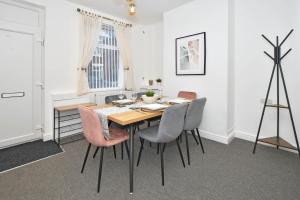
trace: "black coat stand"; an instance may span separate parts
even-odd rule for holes
[[[257,134],[253,151],[253,155],[256,149],[257,143],[260,142],[275,145],[277,148],[282,147],[290,149],[297,150],[300,158],[300,153],[299,144],[293,117],[290,103],[284,76],[281,64],[282,59],[283,59],[290,53],[292,49],[290,49],[281,57],[281,47],[291,34],[294,30],[292,29],[280,44],[279,41],[279,36],[276,37],[276,45],[271,42],[266,36],[262,35],[265,40],[274,47],[274,57],[273,57],[265,51],[264,52],[268,57],[274,61],[274,64],[266,96],[262,113]],[[277,136],[267,138],[259,139],[260,132],[266,108],[266,107],[277,108]],[[290,117],[292,124],[294,135],[297,147],[293,146],[286,141],[280,137],[279,129],[280,125],[280,109],[288,109]],[[268,100],[271,87],[274,75],[276,70],[277,88],[277,100],[276,104],[268,104]],[[287,102],[287,106],[280,104],[280,98],[279,79],[281,78],[283,84],[285,95]]]

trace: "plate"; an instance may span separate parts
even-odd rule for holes
[[[192,101],[190,100],[181,98],[177,98],[175,99],[174,99],[167,101],[171,104],[176,104],[189,103]]]
[[[153,111],[165,109],[165,108],[169,107],[169,106],[161,104],[147,104],[149,105],[145,105],[141,106],[141,108]]]
[[[136,102],[130,99],[123,99],[121,100],[116,100],[111,103],[118,104],[122,104],[120,105],[124,104],[122,105],[127,104],[131,104]]]

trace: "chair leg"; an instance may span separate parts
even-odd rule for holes
[[[187,154],[188,160],[188,165],[190,165],[190,156],[189,147],[188,138],[187,131],[185,131],[186,147]]]
[[[150,141],[149,144],[150,148],[152,145]]]
[[[91,143],[89,143],[86,153],[85,157],[84,158],[83,167],[82,165],[81,173],[83,173],[85,166],[87,160],[91,145]]]
[[[122,141],[121,146],[121,158],[123,161],[123,153],[124,145]]]
[[[130,156],[129,149],[127,141],[125,141],[125,145],[128,158],[128,160]]]
[[[195,134],[194,130],[191,131],[191,132],[195,141],[196,141],[196,144],[199,145],[198,141]]]
[[[97,147],[94,153],[93,158],[95,158],[99,150],[99,147]]]
[[[143,148],[144,143],[144,139],[141,139],[141,144],[138,156],[137,165],[138,167],[139,165],[141,156]]]
[[[198,137],[201,147],[203,154],[205,153],[202,141],[200,135],[198,127],[196,130],[197,132]]]
[[[164,187],[164,165],[163,150],[163,145],[161,144],[159,144],[160,150],[161,164],[161,170],[162,184]]]
[[[138,125],[134,125],[134,132],[137,132],[138,130]]]
[[[157,154],[159,154],[159,144],[157,142]]]
[[[114,144],[113,147],[114,157],[116,160],[116,149]]]
[[[147,125],[149,129],[150,125],[151,127],[151,122],[149,120]]]
[[[176,141],[179,152],[183,166],[184,167],[185,167],[185,163],[181,149],[179,142],[179,141],[177,138]]]
[[[106,148],[102,147],[101,148],[100,162],[99,166],[98,181],[98,185],[97,190],[98,194],[100,190],[100,185],[102,173],[102,169],[103,161],[104,149]]]
[[[166,142],[163,146],[163,151],[164,153],[166,146]]]

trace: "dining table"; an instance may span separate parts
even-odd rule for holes
[[[140,108],[133,108],[135,109],[126,110],[128,111],[118,113],[110,114],[107,116],[107,120],[108,120],[115,123],[127,128],[129,135],[129,188],[130,194],[133,194],[133,190],[134,182],[133,184],[134,168],[134,137],[136,129],[135,127],[142,122],[149,119],[156,118],[162,116],[164,109],[158,110],[147,110]],[[116,105],[112,104],[101,104],[103,105],[99,105],[92,107],[94,110],[98,110],[105,109],[113,107],[117,107]],[[172,105],[170,104],[164,104],[170,106]]]

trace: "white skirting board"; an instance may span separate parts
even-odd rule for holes
[[[246,140],[251,142],[255,142],[256,136],[254,134],[246,133],[248,132],[239,131],[235,131],[235,138],[240,138],[238,139]]]
[[[231,132],[226,136],[221,135],[217,134],[207,131],[203,130],[199,130],[201,137],[211,140],[221,143],[226,144],[230,144],[230,143],[234,138],[234,132]]]

